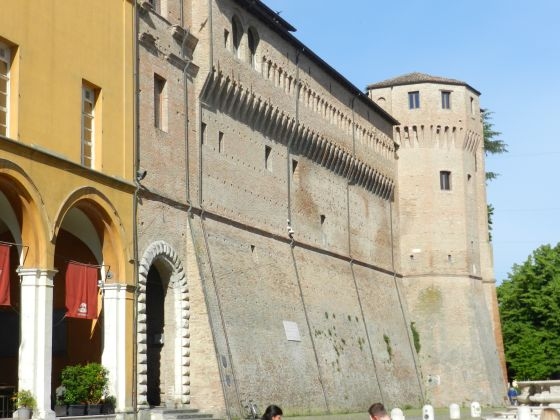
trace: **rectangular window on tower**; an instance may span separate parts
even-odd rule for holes
[[[449,91],[442,91],[441,94],[442,105],[442,109],[451,109],[451,92]]]
[[[98,91],[89,84],[83,83],[82,88],[82,102],[81,147],[81,164],[89,168],[94,168],[95,162],[95,143],[97,130],[95,129],[96,119],[96,103],[98,96]]]
[[[440,189],[443,190],[451,190],[451,172],[449,171],[440,171]]]
[[[10,94],[10,68],[11,58],[10,49],[4,44],[0,42],[0,135],[9,136],[9,116]]]
[[[411,92],[408,92],[409,108],[410,109],[415,109],[420,108],[420,102],[419,91],[415,91]]]

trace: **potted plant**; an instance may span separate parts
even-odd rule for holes
[[[67,415],[72,416],[85,415],[85,411],[86,407],[85,404],[87,392],[85,385],[82,379],[82,365],[70,365],[72,366],[67,366],[62,370],[61,377],[62,385],[65,389],[62,400],[67,406]]]
[[[36,401],[34,396],[31,391],[23,389],[15,393],[13,396],[14,403],[17,408],[18,418],[22,420],[27,420],[31,418],[32,411],[36,408]]]
[[[108,370],[98,363],[89,363],[83,366],[79,365],[65,367],[62,373],[62,385],[65,389],[64,396],[64,401],[68,406],[68,416],[84,415],[86,411],[86,403],[88,415],[101,414],[102,398],[107,393],[108,375]]]
[[[102,411],[102,414],[113,414],[115,413],[116,401],[116,397],[112,395],[106,395],[104,399]]]
[[[87,389],[86,403],[88,404],[88,415],[97,415],[101,414],[103,397],[107,394],[108,376],[108,370],[98,363],[89,363],[83,367],[82,373],[82,377]]]

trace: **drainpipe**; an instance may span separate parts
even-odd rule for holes
[[[229,362],[231,368],[236,397],[236,401],[239,405],[239,413],[243,413],[243,407],[239,397],[239,393],[231,355],[230,347],[216,283],[214,270],[204,222],[204,218],[205,210],[203,204],[203,155],[202,144],[199,137],[198,142],[198,205],[201,211],[199,216],[206,253],[208,257],[211,279],[216,295],[217,305],[224,334]],[[231,408],[228,401],[224,371],[221,367],[220,354],[218,346],[216,328],[213,321],[207,289],[202,268],[202,263],[197,252],[196,254],[198,267],[202,284],[204,300],[207,309],[218,369],[227,418],[231,420],[232,416]],[[209,60],[208,76],[202,89],[201,92],[205,92],[209,80],[209,76],[213,71],[213,15],[212,10],[213,4],[213,0],[208,0]],[[199,126],[202,126],[202,101],[199,95],[198,100],[198,112]],[[190,213],[192,206],[190,198],[190,187],[187,185],[188,212]],[[188,215],[188,222],[194,242],[194,236],[190,214]]]
[[[188,78],[187,73],[192,61],[187,59],[187,56],[185,51],[185,47],[190,31],[185,28],[184,11],[184,0],[181,0],[180,5],[181,21],[181,27],[185,29],[185,34],[181,46],[181,53],[182,57],[186,62],[183,72],[184,105],[184,148],[185,170],[185,178],[186,188],[185,192],[186,196],[186,202],[188,206],[187,214],[189,218],[192,207],[190,197],[190,181],[189,172],[190,168],[189,161],[189,122],[188,115],[189,111],[188,88]]]
[[[347,190],[346,192],[347,196],[347,221],[348,243],[349,262],[353,281],[356,292],[362,320],[364,327],[374,371],[375,378],[379,389],[381,401],[384,405],[385,401],[383,396],[383,392],[377,371],[377,367],[369,334],[362,302],[353,266],[354,262],[352,255],[351,241],[350,220],[350,203],[349,194],[350,186],[355,184],[353,180],[352,181],[353,173],[352,172],[350,178],[348,181],[346,186]],[[361,95],[361,93],[358,95],[354,95],[351,100],[352,120],[352,155],[356,158],[355,140],[356,142],[355,129],[355,99]]]
[[[138,339],[137,335],[138,305],[138,290],[139,286],[138,269],[138,231],[137,227],[138,217],[138,195],[140,187],[137,176],[140,166],[139,125],[139,108],[138,104],[139,98],[139,76],[138,72],[139,66],[139,59],[138,34],[139,22],[137,2],[133,1],[133,31],[134,37],[133,84],[133,135],[134,139],[133,144],[134,149],[133,154],[133,179],[136,187],[133,196],[133,265],[134,287],[133,312],[133,328],[134,346],[132,366],[132,404],[134,419],[138,418],[137,377],[137,363]]]
[[[422,385],[421,374],[418,366],[416,350],[411,339],[411,333],[407,324],[407,317],[405,316],[405,312],[398,284],[396,271],[395,267],[394,246],[393,212],[392,201],[389,202],[390,218],[391,248],[391,263],[393,274],[393,279],[400,307],[407,336],[409,343],[409,345],[413,360],[423,405],[426,403]],[[388,199],[392,200],[394,199],[394,195]]]
[[[299,122],[299,99],[300,95],[299,78],[299,60],[300,54],[305,52],[306,48],[303,48],[296,52],[295,62],[296,66],[296,70],[295,119],[294,130],[287,143],[287,161],[286,165],[287,175],[287,215],[290,228],[291,226],[292,218],[291,189],[292,176],[291,165],[291,145],[297,133]],[[307,327],[309,334],[318,371],[318,378],[324,398],[325,407],[328,413],[330,413],[330,409],[321,371],[321,369],[314,338],[311,327],[311,323],[308,315],[302,287],[294,249],[296,244],[294,238],[291,236],[290,250],[294,271],[298,286],[299,296],[301,300]]]
[[[287,201],[287,218],[291,226],[291,217],[292,215],[291,210],[291,183],[292,179],[291,174],[291,162],[290,158],[291,154],[291,145],[295,136],[297,132],[297,128],[299,123],[299,96],[300,92],[299,81],[299,57],[301,53],[305,52],[305,47],[296,52],[295,62],[296,66],[296,89],[295,120],[295,126],[294,135],[290,136],[287,145]],[[293,238],[292,243],[293,245]]]

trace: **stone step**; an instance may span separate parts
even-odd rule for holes
[[[153,419],[172,420],[219,420],[221,419],[214,418],[213,414],[201,413],[199,409],[194,409],[182,408],[176,409],[161,407],[153,408],[148,411],[152,414],[149,416]]]
[[[212,414],[200,413],[199,409],[162,409],[160,412],[164,420],[206,420],[211,419],[215,420]]]
[[[165,416],[167,417],[164,418],[169,419],[187,419],[192,420],[197,419],[212,419],[213,415],[212,414],[192,413],[186,413],[182,414],[179,414],[172,417]]]

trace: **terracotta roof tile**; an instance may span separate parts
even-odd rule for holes
[[[465,82],[455,79],[440,77],[418,72],[414,72],[368,85],[367,90],[393,86],[413,84],[424,83],[436,83],[458,85],[465,86],[472,90],[478,94],[480,93]]]

